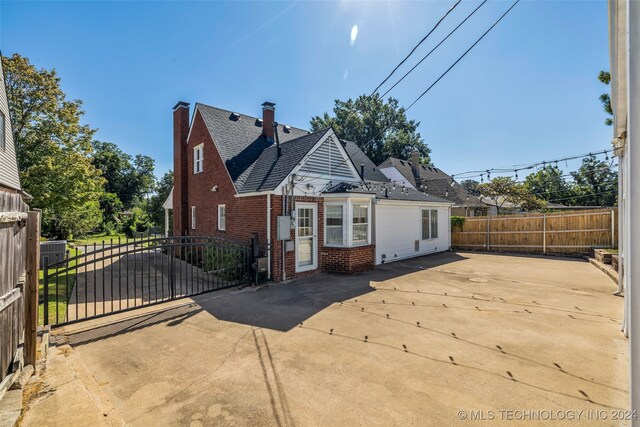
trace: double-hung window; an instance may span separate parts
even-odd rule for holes
[[[194,159],[193,164],[193,173],[195,174],[203,172],[203,146],[201,143],[201,145],[194,147],[193,152],[194,152],[193,159]]]
[[[325,204],[324,213],[324,224],[325,228],[324,239],[324,244],[328,246],[337,246],[348,247],[359,246],[369,244],[370,224],[370,201],[366,200],[354,200],[346,198],[341,200],[331,200]]]
[[[366,244],[368,241],[368,212],[369,208],[368,204],[353,204],[353,222],[352,226],[353,244]]]
[[[341,204],[332,204],[326,206],[325,210],[326,224],[326,231],[325,244],[330,245],[343,245],[345,236],[344,229],[344,210],[345,206]]]
[[[226,229],[226,206],[224,205],[218,205],[218,230],[223,231]]]
[[[436,239],[438,236],[438,211],[434,209],[422,209],[421,214],[422,236],[422,240]]]

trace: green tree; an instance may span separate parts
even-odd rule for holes
[[[153,191],[155,185],[154,166],[154,160],[150,157],[138,154],[135,158],[121,150],[116,144],[110,142],[92,141],[93,149],[92,162],[95,167],[100,170],[106,180],[105,187],[106,192],[115,194],[122,203],[125,209],[133,208],[137,201],[144,198]]]
[[[519,206],[524,210],[535,210],[543,208],[546,203],[531,193],[524,184],[516,182],[513,178],[507,177],[497,177],[490,181],[479,185],[479,190],[482,195],[492,200],[497,209],[497,213],[500,214],[500,210],[507,202]]]
[[[610,117],[605,118],[605,124],[609,126],[613,124],[613,119],[612,121],[613,113],[610,97],[609,93],[602,93],[599,98],[601,102],[606,113],[608,113]],[[599,81],[606,85],[609,85],[611,79],[610,72],[606,71],[600,71],[598,78]]]
[[[102,227],[104,232],[110,232],[114,231],[118,228],[117,225],[121,222],[121,218],[123,210],[123,205],[122,203],[116,194],[105,192],[100,196],[100,209],[103,215],[103,222]]]
[[[563,171],[556,166],[546,166],[536,172],[529,174],[525,179],[524,183],[530,192],[540,198],[546,201],[552,201],[556,200],[564,204],[570,204],[573,193],[570,185],[565,179],[563,175]]]
[[[163,175],[161,179],[157,182],[155,194],[150,197],[148,205],[148,212],[151,220],[156,227],[164,227],[164,210],[163,205],[173,187],[174,178],[171,170]]]
[[[576,197],[575,204],[583,206],[614,206],[617,201],[618,175],[608,162],[599,160],[594,156],[590,156],[583,159],[582,164],[577,171],[571,173],[574,181],[574,190]]]
[[[460,182],[460,185],[470,194],[477,197],[481,195],[480,192],[479,188],[480,184],[478,181],[472,179],[468,179]]]
[[[404,108],[399,107],[397,99],[391,98],[385,103],[378,93],[370,97],[362,94],[355,100],[349,99],[345,101],[335,100],[333,115],[325,113],[321,116],[314,116],[310,122],[313,131],[332,126],[339,138],[355,142],[375,164],[380,164],[389,157],[396,157],[402,159],[409,159],[412,152],[418,150],[421,154],[421,162],[426,165],[431,163],[430,154],[431,150],[425,143],[417,129],[419,122],[407,118]]]
[[[60,79],[54,70],[38,69],[30,63],[28,59],[18,54],[2,58],[14,139],[23,188],[34,197],[31,206],[43,209],[43,234],[64,238],[74,234],[84,234],[96,228],[103,221],[99,206],[99,199],[102,192],[104,181],[89,159],[92,150],[91,140],[95,131],[79,122],[83,114],[81,100],[67,100],[60,86]]]

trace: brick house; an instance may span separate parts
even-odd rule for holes
[[[451,202],[407,187],[395,186],[354,143],[340,140],[331,128],[311,132],[275,122],[275,103],[262,103],[262,119],[198,103],[191,116],[189,103],[179,102],[173,109],[174,135],[174,187],[165,204],[166,213],[173,208],[173,235],[213,235],[248,243],[253,233],[257,233],[263,253],[268,259],[268,276],[275,281],[324,272],[354,273],[371,269],[377,264],[449,249],[450,242],[449,221]]]

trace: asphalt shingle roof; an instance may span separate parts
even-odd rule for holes
[[[445,203],[451,203],[451,201],[435,196],[423,193],[417,190],[407,187],[395,186],[389,182],[385,183],[381,182],[370,182],[369,189],[356,184],[346,183],[340,183],[323,192],[327,194],[345,193],[374,194],[376,199],[385,200],[412,201],[434,202]]]
[[[277,147],[273,144],[264,150],[255,163],[240,190],[243,193],[274,189],[281,183],[304,157],[331,128],[326,128],[289,141],[281,144],[281,153],[280,157],[276,157]]]
[[[354,165],[360,174],[361,165],[364,165],[364,178],[366,181],[379,182],[389,182],[390,180],[385,176],[359,147],[356,143],[350,141],[342,140],[343,145],[347,153],[352,160]]]
[[[200,113],[226,166],[237,191],[243,193],[271,190],[281,183],[304,157],[331,128],[327,128],[312,133],[305,130],[283,125],[278,125],[278,134],[281,146],[281,156],[277,159],[275,143],[269,141],[262,135],[262,119],[199,103],[195,106]],[[364,180],[379,187],[384,183],[388,183],[385,198],[396,200],[405,200],[447,202],[437,194],[426,195],[421,192],[407,188],[404,193],[399,186],[394,190],[389,180],[355,143],[350,141],[340,141],[359,173],[360,165],[364,165]],[[345,188],[341,190],[353,192],[358,190]],[[376,197],[381,196],[377,192]]]
[[[208,129],[234,183],[237,190],[240,190],[263,151],[274,144],[268,141],[262,134],[262,124],[260,119],[199,103],[195,106],[200,113]],[[279,124],[278,131],[280,142],[283,143],[309,134],[309,131]]]
[[[467,192],[461,185],[455,181],[453,186],[450,186],[453,178],[438,168],[421,165],[418,166],[419,176],[415,175],[410,161],[390,157],[378,166],[379,168],[394,167],[406,178],[409,183],[417,188],[421,188],[420,185],[425,185],[427,193],[453,202],[455,206],[472,207],[482,207],[486,206],[481,200]]]

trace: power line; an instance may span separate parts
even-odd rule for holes
[[[435,30],[446,17],[460,4],[461,0],[457,0],[457,1],[437,22],[427,35],[420,40],[413,48],[410,52],[391,72],[374,90],[369,97],[376,93],[381,86],[388,81],[388,80],[395,72],[399,67],[403,65],[406,61],[416,50]]]
[[[474,42],[450,67],[434,82],[417,98],[407,107],[405,111],[407,111],[416,103],[448,73],[455,65],[463,59],[466,54],[476,46],[497,24],[518,4],[520,0],[516,0],[511,7],[496,20],[493,25]]]
[[[380,96],[383,98],[412,72],[425,60],[441,45],[454,33],[478,10],[489,0],[485,0],[477,7],[461,22],[444,38],[432,49],[416,64],[406,73],[392,86],[385,92]]]
[[[575,160],[594,156],[602,154],[606,155],[608,160],[608,154],[613,152],[613,149],[605,150],[585,154],[569,156],[564,158],[560,158],[547,161],[543,161],[527,164],[514,165],[511,167],[507,167],[493,168],[481,170],[476,170],[452,174],[452,178],[457,177],[460,179],[469,179],[475,177],[482,177],[486,175],[506,173],[516,173],[520,171],[533,169],[538,166],[542,166],[544,167],[556,165],[561,162],[566,162],[570,160]]]

